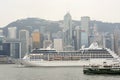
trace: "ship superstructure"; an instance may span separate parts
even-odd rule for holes
[[[85,48],[83,47],[78,51],[57,51],[54,49],[37,49],[33,50],[30,54],[25,56],[21,61],[21,63],[25,65],[26,66],[78,66],[89,65],[90,61],[95,60],[93,59],[97,59],[98,63],[100,62],[98,61],[107,60],[111,60],[111,61],[118,58],[118,57],[115,53],[110,50],[106,48],[99,48],[97,44],[95,43],[93,43],[89,48]]]

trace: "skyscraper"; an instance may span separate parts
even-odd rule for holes
[[[68,12],[64,17],[64,27],[63,31],[64,35],[63,34],[64,38],[63,36],[64,44],[64,49],[65,51],[67,47],[71,47],[72,49],[73,45],[73,32],[72,19],[70,14]]]
[[[120,31],[118,27],[117,26],[114,30],[113,34],[114,38],[114,48],[115,54],[116,52],[119,56],[120,54],[120,50],[119,52],[120,44]]]
[[[79,26],[76,26],[74,34],[75,38],[74,37],[75,50],[79,50],[81,47],[81,30]]]
[[[114,43],[113,38],[113,34],[107,33],[105,34],[103,40],[104,38],[104,47],[106,48],[110,48],[108,49],[114,50],[114,46],[113,48]]]
[[[63,43],[62,39],[54,39],[54,48],[58,51],[63,51]],[[59,46],[58,47],[58,45],[59,45]]]
[[[3,31],[4,30],[0,29],[0,36],[3,36]]]
[[[32,47],[33,49],[36,48],[40,48],[40,34],[39,30],[35,30],[32,34],[32,45],[33,43]]]
[[[21,45],[20,40],[16,39],[7,39],[4,43],[11,45],[10,46],[10,57],[15,58],[20,58],[21,53],[19,52],[21,52],[20,49],[21,49],[20,46]],[[7,50],[7,49],[6,48],[6,50]]]
[[[89,45],[89,32],[90,22],[90,18],[86,16],[85,17],[81,17],[81,45],[85,45],[87,48]]]
[[[11,39],[16,39],[16,27],[9,27],[8,30],[8,38]]]
[[[25,55],[26,54],[27,54],[29,49],[28,48],[29,42],[28,44],[29,40],[28,41],[29,37],[29,32],[26,30],[20,30],[19,33],[19,38],[21,42],[21,57],[22,59]]]

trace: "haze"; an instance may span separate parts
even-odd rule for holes
[[[120,0],[0,0],[0,27],[4,27],[5,26],[11,22],[16,20],[19,19],[30,17],[35,17],[50,20],[63,20],[64,15],[68,12],[70,12],[71,15],[73,20],[80,20],[80,17],[83,16],[88,16],[93,20],[98,20],[106,22],[120,22]]]

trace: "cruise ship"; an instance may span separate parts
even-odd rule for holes
[[[102,64],[105,60],[108,63],[118,62],[118,57],[114,52],[109,49],[105,48],[99,48],[97,44],[98,43],[95,43],[91,44],[89,48],[85,48],[83,47],[78,51],[58,51],[54,49],[49,48],[45,49],[35,49],[30,53],[27,55],[26,54],[24,58],[20,60],[20,64],[22,64],[22,65],[31,67],[36,66],[36,67],[39,66],[86,66],[92,64]]]

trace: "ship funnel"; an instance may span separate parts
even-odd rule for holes
[[[99,48],[98,43],[97,42],[93,42],[89,47],[91,49],[95,49]]]
[[[48,45],[46,49],[48,50],[52,50],[51,49],[52,44],[49,45],[49,47]]]

